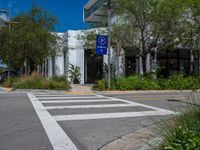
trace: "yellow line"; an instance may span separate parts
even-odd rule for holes
[[[78,95],[81,94],[79,95],[84,95],[95,94],[92,92],[64,92],[64,94],[70,94],[74,95],[72,94],[76,95],[74,94]]]

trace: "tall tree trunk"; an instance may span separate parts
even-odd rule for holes
[[[155,47],[154,54],[155,66],[155,72],[157,72],[157,59],[158,49],[159,48]]]
[[[157,77],[157,47],[155,47],[154,52],[154,58],[151,62],[151,72],[153,72],[153,78],[156,79]]]
[[[140,59],[139,57],[140,68],[139,66],[140,70],[140,74],[144,74],[146,71],[146,61],[145,48],[145,44],[144,31],[145,31],[144,28],[141,28],[141,40],[140,38],[141,42],[140,47],[141,45],[140,50],[140,57],[139,55]]]
[[[116,50],[116,74],[117,78],[119,78],[119,74],[120,68],[119,63],[120,55],[122,47],[122,41],[120,40],[117,41]]]
[[[194,73],[194,58],[193,49],[191,49],[190,52],[190,72],[191,74]]]
[[[146,54],[144,54],[142,58],[143,70],[143,74],[146,73]]]
[[[27,60],[25,58],[24,65],[24,70],[25,68],[24,72],[24,75],[27,76]]]
[[[150,68],[151,70],[150,65],[150,55],[149,51],[146,55],[146,66],[145,64],[146,68],[146,73],[149,73],[151,71]]]
[[[198,50],[198,60],[199,64],[198,68],[198,72],[200,75],[200,50]]]
[[[144,71],[143,73],[143,59],[141,55],[139,55],[139,74],[142,75],[143,75]]]

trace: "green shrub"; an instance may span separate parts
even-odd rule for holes
[[[163,144],[160,149],[163,150],[199,150],[200,148],[200,107],[192,107],[192,109],[191,109],[180,116],[173,122],[176,122],[172,125],[168,127],[168,131],[166,135],[165,134],[165,139]]]
[[[26,89],[41,89],[58,90],[66,90],[70,89],[69,83],[67,81],[64,77],[53,77],[49,79],[47,79],[35,73],[30,76],[23,76],[14,80],[11,85],[11,86],[15,88]]]
[[[5,87],[13,87],[13,83],[17,81],[18,79],[19,78],[9,77],[7,80],[2,83],[2,86]]]
[[[107,88],[107,84],[105,80],[100,80],[96,82],[98,83],[92,88],[100,90],[105,90]]]
[[[150,74],[146,74],[142,76],[140,75],[136,75],[128,77],[121,77],[117,79],[112,79],[111,82],[111,89],[114,90],[161,90],[159,89],[166,90],[177,90],[192,89],[192,90],[200,88],[200,76],[194,76],[184,77],[184,75],[179,73],[174,73],[167,79],[163,78],[155,79],[155,75],[151,73]],[[97,83],[94,87],[94,89],[97,89],[104,90],[108,87],[104,84],[106,83],[102,83],[103,80],[99,81],[101,82],[97,82]]]
[[[183,74],[174,73],[169,79],[163,79],[165,78],[159,79],[159,82],[158,82],[162,90],[163,89],[173,89],[177,90],[192,89],[196,89],[200,88],[200,82],[199,78],[195,76],[185,77],[184,78]]]
[[[141,76],[130,76],[132,77],[124,78],[120,78],[117,80],[113,80],[115,81],[114,83],[116,84],[112,84],[112,89],[125,90],[145,90],[150,89],[148,90],[153,89],[160,89],[160,87],[156,81],[152,79],[152,80],[145,78]]]
[[[68,83],[68,81],[66,77],[67,76],[54,76],[50,78],[50,80],[58,82],[64,82]]]
[[[200,133],[198,133],[188,129],[189,128],[183,128],[182,126],[178,126],[167,138],[167,140],[162,149],[165,150],[199,150],[200,148]]]

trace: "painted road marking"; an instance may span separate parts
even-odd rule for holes
[[[84,108],[88,108],[86,109],[93,108],[106,108],[121,107],[129,107],[134,105],[122,104],[108,104],[104,105],[98,104],[100,105],[78,105],[68,106],[70,105],[64,106],[46,106],[47,111],[48,110],[57,109],[71,109]],[[133,106],[138,106],[136,105],[135,105]]]
[[[74,97],[71,95],[69,96],[65,94],[63,94],[57,95],[59,94],[53,95],[52,95],[38,94],[40,95],[36,94],[33,94],[37,97]],[[86,95],[88,96],[95,97],[95,95],[93,94],[91,95]],[[80,95],[81,98],[83,95]],[[76,96],[77,96],[77,95],[76,94]]]
[[[108,102],[112,101],[113,102],[118,102],[110,99],[98,99],[96,100],[65,100],[51,101],[42,101],[40,102],[44,104],[47,103],[73,103],[88,102]]]
[[[145,108],[151,109],[151,111],[128,112],[105,113],[95,114],[85,114],[65,115],[58,115],[54,116],[55,120],[58,121],[77,120],[83,120],[100,119],[119,118],[138,117],[147,116],[151,116],[170,115],[177,114],[177,112],[156,107],[143,104],[127,100],[116,98],[99,95],[85,96],[72,96],[74,97],[68,96],[62,96],[54,95],[57,97],[42,96],[44,97],[38,97],[38,99],[42,100],[46,100],[44,101],[39,101],[44,104],[50,103],[54,104],[59,103],[71,103],[76,102],[74,103],[85,102],[100,102],[100,101],[104,102],[113,101],[126,103],[124,104],[106,104],[86,105],[73,105],[53,106],[46,106],[44,107],[48,110],[61,109],[70,109],[68,108],[74,109],[78,109],[83,108],[81,109],[98,108],[103,108],[122,107],[134,107],[139,106]],[[90,100],[87,99],[90,98]]]
[[[118,113],[109,113],[93,114],[86,114],[70,115],[58,115],[54,116],[55,120],[57,121],[61,121],[78,120],[88,120],[99,119],[103,119],[120,118],[125,118],[134,117],[151,116],[158,116],[165,115],[176,114],[175,112],[173,113],[170,111],[144,111],[140,112],[134,112]]]
[[[80,99],[78,98],[83,99],[94,98],[98,98],[96,97],[36,97],[40,100],[44,100],[57,99],[57,100],[60,99]]]
[[[101,95],[97,95],[98,97],[102,97],[109,98],[113,100],[117,100],[122,102],[130,104],[128,105],[131,106],[141,106],[142,107],[151,109],[159,111],[170,111],[173,115],[174,111],[164,109],[152,106],[139,103],[134,102],[127,100],[116,98],[103,96]]]
[[[49,113],[37,98],[31,93],[27,93],[28,96],[39,118],[42,124],[49,139],[52,145],[54,150],[78,150],[71,140],[70,139],[59,125],[56,121]]]

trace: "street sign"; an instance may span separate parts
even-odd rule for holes
[[[102,35],[97,35],[96,38],[96,54],[101,55],[106,55],[107,54],[108,42],[108,36]]]

